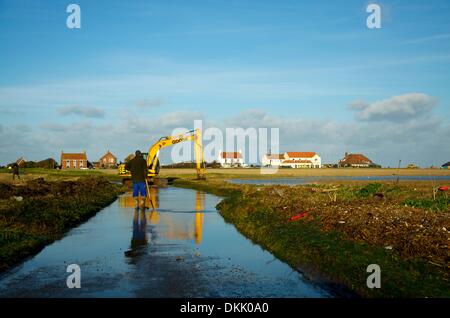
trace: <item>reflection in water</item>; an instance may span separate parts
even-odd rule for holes
[[[133,234],[131,244],[131,249],[134,250],[138,249],[139,247],[147,245],[147,242],[146,223],[145,211],[137,209],[136,209],[134,213],[133,220]]]
[[[142,211],[135,215],[133,219],[133,238],[131,247],[143,245],[147,243],[146,233],[145,233],[145,243],[136,245],[137,241],[142,241],[142,231],[146,231],[146,224],[155,225],[159,225],[158,235],[173,240],[189,240],[194,241],[197,245],[201,244],[204,219],[205,193],[197,191],[196,194],[194,211],[191,211],[186,205],[187,211],[168,211],[160,209],[159,200],[159,188],[152,186],[149,190],[149,196],[146,201],[146,206],[149,207],[147,212]],[[131,195],[130,194],[119,197],[119,206],[124,209],[133,208],[135,203]],[[193,219],[194,212],[195,216]]]
[[[196,194],[196,204],[195,225],[195,240],[196,244],[200,244],[202,240],[202,231],[204,219],[204,213],[205,193],[204,193],[197,191]]]
[[[290,267],[244,237],[232,226],[227,225],[215,208],[220,198],[186,189],[170,188],[151,189],[151,197],[156,210],[135,211],[131,194],[122,195],[119,201],[109,206],[78,227],[70,231],[61,239],[49,245],[39,253],[0,277],[0,297],[144,297],[197,298],[220,297],[233,298],[248,297],[253,298],[276,297],[330,297],[326,291],[306,280]],[[80,264],[82,271],[84,289],[70,289],[63,283],[67,278],[64,264]]]
[[[146,206],[150,208],[150,210],[154,210],[158,208],[159,208],[159,200],[158,193],[159,189],[156,187],[150,187],[149,192],[150,195],[146,198]],[[132,198],[131,193],[127,194],[120,197],[119,198],[119,207],[124,209],[131,208],[135,208],[135,201],[133,197]]]

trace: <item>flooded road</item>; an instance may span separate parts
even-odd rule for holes
[[[156,210],[136,211],[130,194],[126,194],[85,223],[67,233],[65,237],[48,246],[35,256],[0,277],[0,297],[332,297],[327,291],[307,280],[300,274],[238,233],[234,226],[226,224],[215,208],[220,198],[190,189],[170,188],[151,188],[152,203]],[[65,273],[69,264],[78,264],[81,269],[81,289],[68,289],[65,280],[72,273]]]

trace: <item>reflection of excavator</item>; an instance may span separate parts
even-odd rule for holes
[[[197,191],[196,196],[196,204],[195,225],[195,241],[197,245],[201,243],[202,241],[203,226],[204,220],[204,213],[205,198],[205,194],[199,191]]]
[[[195,153],[197,174],[198,179],[205,179],[205,164],[203,151],[201,129],[196,129],[185,133],[177,135],[163,137],[150,148],[148,154],[143,158],[146,158],[148,170],[148,177],[151,178],[158,176],[160,170],[159,153],[162,148],[168,147],[186,141],[193,141]],[[125,180],[131,177],[130,172],[125,169],[125,164],[121,164],[118,169],[119,173]]]

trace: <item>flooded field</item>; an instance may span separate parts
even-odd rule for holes
[[[397,176],[391,175],[393,176],[322,176],[306,177],[298,178],[294,177],[290,178],[286,178],[260,179],[230,179],[229,182],[236,184],[246,184],[267,185],[271,185],[275,184],[280,185],[291,185],[306,184],[319,181],[332,180],[364,181],[394,181],[398,179],[405,181],[450,181],[450,176]]]
[[[153,189],[151,204],[156,210],[136,211],[130,194],[126,194],[85,223],[67,233],[64,238],[48,246],[34,257],[0,276],[0,297],[332,297],[324,288],[307,280],[300,274],[239,234],[232,225],[226,223],[214,208],[221,198],[192,190],[171,188]],[[81,289],[68,289],[65,281],[70,274],[65,272],[68,264],[78,264],[81,269]]]

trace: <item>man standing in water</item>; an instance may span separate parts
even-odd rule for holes
[[[135,207],[139,208],[140,204],[140,198],[143,198],[142,206],[145,207],[145,200],[147,192],[146,186],[147,168],[146,162],[141,152],[137,150],[133,159],[126,163],[125,168],[131,172],[132,179],[133,185],[133,196],[136,200],[137,206]]]

